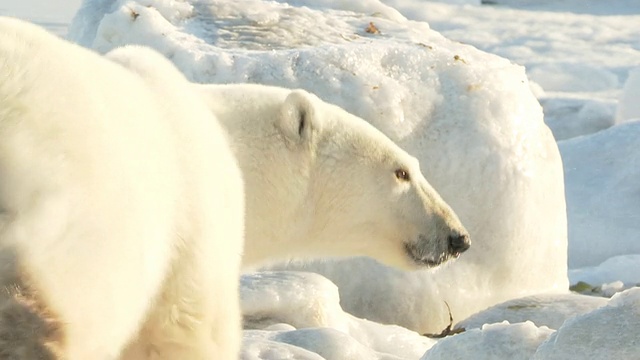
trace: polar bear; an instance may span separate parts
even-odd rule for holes
[[[470,245],[468,233],[452,210],[429,184],[421,172],[417,161],[370,124],[338,107],[327,103],[306,91],[247,84],[226,85],[195,85],[230,136],[233,148],[244,177],[247,209],[243,266],[248,270],[278,259],[367,255],[390,265],[405,269],[434,267],[464,252]]]
[[[56,37],[35,26],[13,19],[0,17],[0,288],[0,359],[146,359],[237,359],[240,335],[238,280],[242,247],[244,206],[241,174],[222,130],[215,118],[179,72],[169,62],[151,50],[133,47],[116,50],[106,58]]]

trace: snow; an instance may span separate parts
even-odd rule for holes
[[[538,348],[531,360],[574,359],[636,359],[640,351],[640,338],[637,331],[640,326],[640,288],[634,288],[617,294],[610,300],[608,305],[583,315],[578,316],[568,320]]]
[[[326,360],[316,353],[309,351],[297,346],[275,340],[266,339],[270,332],[264,332],[246,331],[243,339],[241,353],[239,358],[243,360],[259,360],[274,359],[287,360],[291,359],[300,360]]]
[[[640,167],[640,149],[637,142],[640,137],[640,121],[630,121],[590,135],[562,141],[558,144],[563,157],[569,225],[569,268],[576,268],[597,265],[613,256],[629,254],[640,254],[640,219],[639,204],[640,184],[637,180]]]
[[[552,97],[547,97],[543,96],[540,101],[545,111],[545,121],[553,133],[556,140],[563,140],[585,135],[591,134],[610,127],[615,124],[616,101],[612,99],[598,99],[578,97],[572,94],[570,95],[559,95]]]
[[[619,123],[634,119],[640,119],[640,66],[630,71],[629,75],[625,83],[620,99],[616,115],[616,122]]]
[[[327,359],[417,359],[436,342],[415,332],[393,325],[385,325],[358,318],[343,311],[339,304],[338,288],[327,279],[315,273],[284,271],[269,271],[243,275],[241,282],[241,303],[244,319],[245,335],[242,359],[286,359],[294,350],[287,346],[277,348],[282,354],[275,357],[267,354],[260,355],[261,345],[280,343],[284,343],[306,349]]]
[[[609,105],[620,96],[620,86],[626,81],[630,70],[640,65],[640,47],[638,43],[637,30],[632,24],[640,22],[640,2],[623,0],[598,1],[594,0],[568,0],[548,1],[526,0],[495,0],[491,6],[456,6],[431,2],[427,7],[420,0],[386,0],[383,2],[394,7],[409,19],[427,21],[431,27],[451,39],[472,45],[482,50],[502,56],[526,67],[529,78],[545,90],[539,99],[544,106],[545,118],[558,140],[591,133],[612,125],[616,117]],[[575,115],[587,104],[595,103],[601,108],[594,119],[584,114]],[[590,124],[581,130],[579,122],[583,120]],[[564,120],[573,124],[563,125]]]
[[[640,254],[628,254],[610,257],[599,264],[595,266],[583,267],[569,270],[569,276],[571,284],[575,284],[581,281],[594,286],[620,281],[627,286],[633,286],[640,283]],[[633,211],[631,208],[629,211]]]
[[[607,299],[602,297],[590,296],[570,293],[568,294],[541,294],[510,300],[500,304],[495,305],[487,309],[477,313],[459,323],[454,327],[468,329],[480,328],[485,324],[498,323],[506,320],[511,323],[517,323],[529,321],[538,326],[545,326],[554,329],[559,328],[566,319],[589,312],[607,304]]]
[[[582,295],[574,295],[559,297],[553,302],[553,295],[543,299],[523,299],[489,309],[486,313],[515,312],[523,310],[537,316],[532,310],[535,306],[544,312],[555,306],[558,314],[564,320],[567,314],[572,314],[566,321],[559,321],[551,316],[547,318],[557,330],[528,321],[511,324],[507,321],[484,325],[441,340],[422,357],[423,360],[444,359],[531,359],[635,359],[640,349],[640,340],[637,335],[637,329],[640,324],[640,288],[633,288],[614,295],[610,300]],[[570,309],[574,306],[587,305],[580,309]]]
[[[501,323],[483,325],[482,329],[474,329],[441,340],[424,355],[420,360],[444,360],[459,359],[492,360],[496,359],[527,360],[535,353],[538,346],[554,331],[546,327],[537,327],[531,322],[511,324],[506,321]]]
[[[473,235],[472,249],[457,261],[435,272],[405,273],[383,267],[369,258],[292,267],[319,271],[334,281],[309,273],[276,271],[247,274],[242,279],[242,306],[246,319],[242,359],[338,359],[531,358],[635,358],[640,349],[636,331],[640,323],[638,287],[614,294],[640,283],[640,244],[638,224],[639,131],[640,55],[636,24],[640,23],[640,2],[623,0],[495,0],[492,5],[481,5],[479,0],[427,2],[416,0],[310,0],[259,2],[160,0],[86,0],[70,27],[71,39],[102,52],[125,42],[151,45],[172,59],[192,80],[202,82],[254,82],[304,88],[369,120],[419,158],[425,175],[461,217]],[[0,13],[29,19],[63,36],[80,1],[11,0],[0,4]],[[567,293],[563,195],[566,190],[569,231],[569,283],[584,282],[606,298]],[[454,323],[469,330],[436,342],[406,328],[371,321],[399,324],[437,334],[450,322],[446,302],[451,306]],[[565,189],[558,182],[560,164],[544,127],[536,97],[544,111],[544,120],[557,140],[564,165]],[[364,30],[371,21],[381,32],[373,35]],[[474,48],[509,59],[489,55]]]

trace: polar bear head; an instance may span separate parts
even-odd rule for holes
[[[390,265],[402,268],[433,267],[466,251],[470,243],[468,234],[455,214],[430,185],[422,174],[417,160],[408,154],[382,133],[365,121],[304,91],[245,84],[230,85],[198,85],[210,107],[228,131],[246,183],[246,243],[243,263],[247,266],[259,265],[270,260],[297,257],[347,256],[366,255]]]

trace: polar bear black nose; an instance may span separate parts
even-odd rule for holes
[[[449,252],[454,255],[458,255],[463,252],[467,250],[470,246],[470,240],[468,235],[464,234],[453,234],[448,237],[449,245]]]

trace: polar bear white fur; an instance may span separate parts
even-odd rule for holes
[[[456,215],[424,178],[417,161],[367,122],[304,91],[246,84],[229,85],[196,85],[230,136],[234,150],[243,173],[247,203],[244,266],[250,269],[276,259],[368,255],[392,266],[411,269],[437,266],[448,259],[456,257],[469,247],[469,236]]]
[[[238,283],[243,231],[243,199],[241,175],[219,124],[182,75],[166,60],[152,51],[133,47],[114,51],[107,59],[58,38],[33,25],[7,18],[0,18],[0,288],[0,359],[114,359],[120,355],[125,359],[236,359],[240,335]]]

